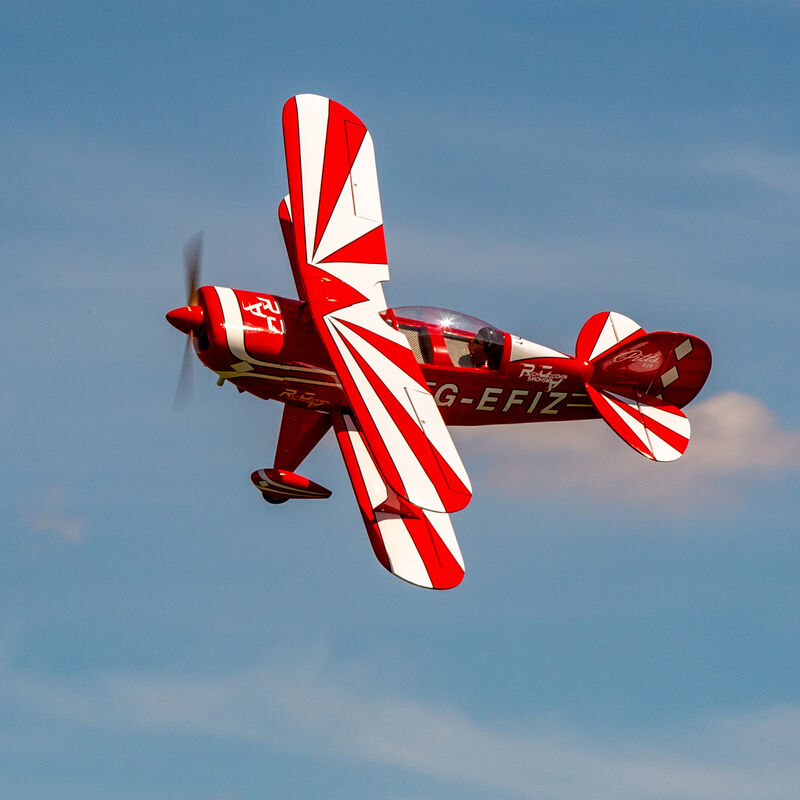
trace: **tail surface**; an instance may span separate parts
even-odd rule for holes
[[[671,461],[680,457],[687,448],[691,433],[689,421],[680,409],[696,396],[706,381],[711,367],[711,353],[706,343],[697,337],[682,333],[662,332],[647,333],[634,321],[616,312],[600,312],[587,321],[579,334],[576,346],[576,358],[593,367],[586,385],[587,393],[601,416],[624,441],[644,456],[655,461]]]

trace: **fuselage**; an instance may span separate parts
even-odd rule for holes
[[[502,331],[495,364],[476,365],[468,347],[482,321],[453,312],[425,307],[408,307],[386,310],[384,320],[405,335],[446,424],[462,426],[597,418],[597,414],[584,389],[591,368],[574,358]],[[255,292],[208,286],[199,289],[199,300],[203,310],[203,324],[192,340],[199,359],[210,369],[242,391],[261,397],[325,412],[348,407],[332,365],[315,330],[306,307],[301,301]]]

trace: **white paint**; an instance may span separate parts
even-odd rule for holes
[[[475,410],[482,411],[491,411],[495,409],[494,405],[497,401],[502,393],[502,388],[496,387],[486,387]]]
[[[329,108],[329,99],[311,94],[296,95],[300,158],[301,162],[303,215],[306,244],[306,261],[311,262],[313,255],[313,247],[317,221]]]
[[[529,341],[517,336],[511,336],[511,341],[510,362],[536,358],[568,358],[570,357],[560,352],[536,343]]]
[[[681,457],[682,453],[671,446],[651,431],[648,431],[648,435],[654,460],[658,462],[668,462],[676,460]]]
[[[432,583],[426,569],[423,561],[402,519],[395,515],[376,512],[376,519],[390,563],[390,567],[393,574],[413,584],[427,588],[432,588]]]
[[[640,325],[628,317],[617,312],[612,312],[609,312],[609,319],[614,329],[618,341],[621,341],[633,334],[639,331],[644,332]]]
[[[372,458],[364,444],[362,434],[357,428],[353,419],[348,415],[343,415],[348,434],[356,459],[361,478],[368,496],[370,504],[374,509],[385,503],[388,498],[386,485],[376,467]]]
[[[465,567],[464,561],[452,524],[449,514],[424,511],[423,512],[429,523],[434,529],[442,541],[463,570]]]
[[[354,209],[356,216],[381,224],[383,223],[373,139],[367,130],[358,153],[351,168],[350,179]]]
[[[590,354],[589,361],[591,361],[598,357],[608,350],[615,346],[619,341],[615,334],[610,314],[609,314]]]
[[[670,412],[644,404],[640,404],[640,409],[643,415],[658,422],[683,437],[689,439],[691,435],[691,426],[689,420],[682,412],[678,411],[678,413]]]
[[[390,480],[385,481],[399,494],[420,507],[435,511],[446,511],[435,487],[392,417],[344,344],[339,333],[329,317],[325,317],[328,328],[362,399],[384,445],[401,479],[403,486],[393,486]],[[376,462],[376,467],[380,470],[380,464]],[[409,403],[407,396],[405,402]]]
[[[594,360],[623,340],[638,331],[643,331],[635,321],[617,312],[609,312],[600,334],[589,357],[589,362]]]
[[[614,413],[631,431],[652,455],[652,450],[646,428],[635,416],[634,408],[638,412],[638,404],[634,403],[626,398],[618,397],[602,390],[598,390],[608,404],[608,409]],[[621,408],[609,398],[613,397],[625,407]]]

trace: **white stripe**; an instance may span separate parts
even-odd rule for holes
[[[345,182],[326,226],[324,233],[314,256],[314,263],[317,264],[332,253],[360,238],[382,224],[376,167],[372,148],[364,149],[371,140],[367,133],[348,178]],[[361,209],[354,206],[355,196],[373,216],[357,213]],[[354,189],[356,182],[355,173],[359,173],[359,185]],[[370,152],[372,159],[371,165],[369,161]]]
[[[609,318],[613,326],[618,341],[621,341],[636,332],[642,330],[640,325],[628,317],[617,312],[609,312]]]
[[[457,540],[454,531],[449,514],[445,513],[430,512],[423,510],[424,515],[463,570],[465,567],[464,560]]]
[[[244,325],[240,305],[233,288],[214,286],[222,309],[227,342],[230,352],[241,361],[258,366],[336,376],[335,371],[275,363],[258,360],[251,356],[246,350],[244,342]],[[302,382],[317,383],[313,381],[304,381],[287,377],[285,380]],[[318,383],[321,385],[334,385],[329,383]]]
[[[329,110],[329,99],[316,95],[304,94],[296,96],[298,119],[299,146],[301,165],[303,207],[302,211],[306,242],[306,260],[311,264],[313,256],[313,246],[317,223]]]
[[[289,486],[285,484],[274,481],[265,475],[264,480],[269,486],[274,487],[278,490],[286,493],[295,494],[318,497],[321,493],[317,490],[307,490]]]
[[[298,366],[280,363],[268,362],[255,362],[262,366],[291,371],[307,372],[322,375],[336,376],[338,374],[335,371],[318,368]]]
[[[640,325],[624,315],[617,312],[609,312],[603,327],[590,356],[588,361],[592,361],[620,342],[638,331],[644,332]]]
[[[447,463],[467,489],[472,491],[469,477],[439,410],[428,391],[420,387],[418,383],[373,345],[340,323],[339,318],[345,316],[336,311],[336,316],[329,315],[339,332],[369,364],[384,384],[412,418],[417,421],[431,444]],[[378,336],[399,344],[411,354],[407,339],[401,334],[388,326],[371,310],[360,315],[353,313],[358,307],[352,306],[345,310],[355,323],[370,330]],[[374,320],[380,328],[375,329]],[[425,418],[425,425],[420,424]],[[362,311],[365,304],[361,304]]]
[[[682,453],[671,446],[651,431],[648,431],[649,438],[651,445],[651,449],[655,460],[659,462],[668,462],[673,461],[681,457]]]
[[[357,217],[375,222],[379,224],[383,223],[376,163],[373,141],[370,132],[366,131],[360,147],[351,169],[349,180],[351,186],[354,211]]]
[[[640,409],[643,414],[668,428],[684,438],[689,439],[691,434],[691,428],[689,420],[681,413],[677,414],[644,404],[640,404]]]
[[[588,360],[591,361],[617,344],[619,340],[616,337],[610,315],[609,313]]]
[[[399,384],[401,388],[413,380],[399,367],[376,348],[356,333],[345,326],[333,315],[329,315],[325,319],[330,321],[342,338],[351,344],[376,373],[384,384],[388,387],[393,387]],[[398,392],[397,399],[402,405],[406,412],[414,419],[414,409],[407,396],[400,396]],[[404,339],[406,347],[408,341]],[[394,396],[396,391],[391,391]],[[387,325],[387,331],[391,330]]]
[[[432,582],[428,574],[423,561],[402,519],[395,515],[388,515],[378,511],[376,518],[378,526],[390,563],[390,567],[393,574],[411,583],[428,588],[432,588]]]
[[[323,386],[334,388],[342,388],[338,382],[321,381],[285,376],[279,376],[259,373],[254,371],[245,373],[220,370],[214,370],[218,375],[232,381],[241,378],[250,378],[275,381],[280,382],[297,383],[306,385]]]
[[[347,415],[342,415],[345,423],[363,483],[367,492],[370,504],[374,509],[386,502],[388,495],[385,484],[374,464],[374,462],[363,441],[361,433],[356,428],[354,421]]]
[[[472,491],[471,482],[453,441],[443,422],[440,412],[430,392],[415,386],[411,388],[407,387],[406,392],[414,407],[415,414],[431,444],[450,467],[468,491]],[[440,435],[443,427],[445,435]]]
[[[628,427],[647,449],[651,454],[652,452],[647,430],[641,422],[633,416],[632,409],[635,405],[638,409],[638,405],[623,398],[617,398],[625,406],[624,410],[607,398],[612,397],[610,393],[600,390],[601,394],[604,395],[609,403],[610,408],[624,424]]]
[[[350,286],[366,297],[373,310],[378,313],[386,310],[387,306],[382,286],[382,282],[389,280],[389,269],[387,264],[368,264],[352,262],[332,262],[319,265],[319,268]],[[381,324],[387,327],[386,323],[381,320]],[[335,313],[341,316],[340,312]]]
[[[674,461],[683,454],[671,446],[654,432],[648,429],[632,416],[625,413],[619,407],[612,403],[612,408],[616,411],[618,416],[647,447],[654,460],[660,462]],[[655,419],[658,412],[662,415],[667,413],[644,404],[618,397],[617,399],[627,407],[631,409],[635,406],[640,413]],[[652,415],[647,414],[647,410],[657,413]],[[644,438],[641,436],[644,431]],[[669,416],[674,418],[674,414]]]
[[[569,358],[564,354],[544,346],[524,339],[516,336],[511,336],[511,348],[509,361],[512,362],[533,358]]]
[[[405,487],[405,496],[413,503],[429,510],[444,512],[444,507],[434,485],[428,476],[405,438],[392,417],[344,344],[337,330],[330,322],[328,317],[324,317],[336,345],[377,428],[392,461]],[[400,494],[404,494],[399,487],[393,487]]]
[[[240,306],[233,290],[227,287],[213,286],[219,299],[223,314],[224,327],[229,350],[241,361],[251,362],[244,347],[244,325]]]

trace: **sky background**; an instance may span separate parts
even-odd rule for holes
[[[789,800],[800,786],[800,544],[796,514],[800,444],[797,363],[800,231],[800,5],[793,2],[194,3],[0,3],[0,332],[6,376],[0,387],[0,798],[173,798],[251,800],[276,797],[545,800]],[[181,414],[171,410],[184,342],[162,315],[185,300],[181,248],[194,231],[205,230],[204,280],[292,297],[294,291],[275,214],[286,187],[279,114],[285,99],[302,91],[328,95],[355,110],[375,140],[392,280],[385,288],[389,303],[441,305],[478,316],[521,336],[571,353],[582,322],[597,311],[616,309],[650,329],[685,330],[709,341],[715,364],[703,394],[688,408],[694,436],[685,458],[674,464],[652,465],[629,450],[600,422],[454,432],[476,490],[471,506],[453,517],[468,569],[461,587],[441,594],[410,587],[383,570],[371,552],[338,450],[327,437],[300,470],[335,492],[328,501],[266,506],[248,480],[252,469],[271,465],[281,408],[215,385],[214,375],[196,365],[194,403]]]

